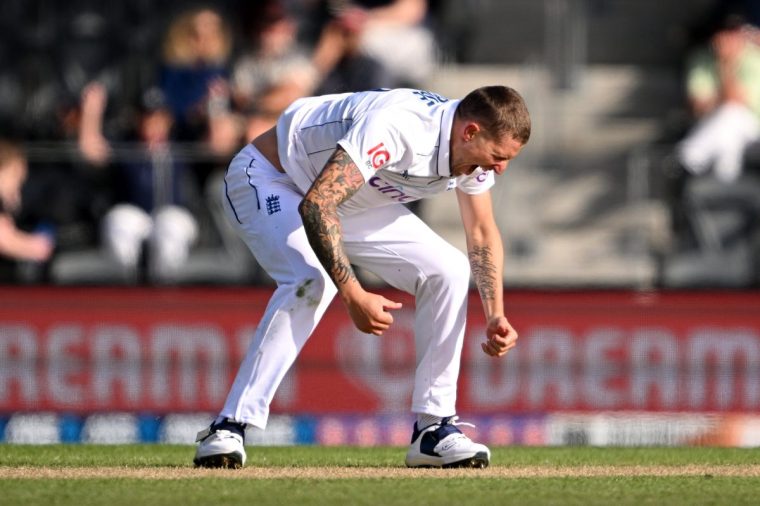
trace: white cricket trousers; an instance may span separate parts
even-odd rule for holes
[[[321,318],[337,291],[309,244],[297,209],[304,195],[286,174],[279,173],[252,145],[248,145],[232,161],[226,174],[223,199],[226,214],[259,263],[275,281],[277,285],[239,369],[220,415],[264,429],[268,418],[270,404],[277,388]],[[416,368],[411,411],[443,417],[455,414],[456,390],[464,334],[470,273],[469,263],[465,255],[445,241],[401,204],[367,210],[342,218],[344,247],[352,263],[374,273],[394,287],[414,295],[416,301],[415,324]]]

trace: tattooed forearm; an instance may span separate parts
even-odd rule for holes
[[[342,234],[340,223],[325,214],[316,203],[305,199],[300,206],[300,210],[309,241],[320,262],[337,285],[344,284],[356,277],[344,252],[341,238]]]
[[[482,247],[475,246],[469,251],[468,255],[474,280],[479,291],[480,295],[483,300],[494,300],[496,295],[496,280],[497,270],[493,258],[491,248],[486,246]]]
[[[315,181],[299,207],[305,230],[311,246],[324,268],[338,286],[356,278],[343,247],[341,226],[337,211],[338,206],[355,194],[364,182],[363,176],[346,152],[338,148]]]

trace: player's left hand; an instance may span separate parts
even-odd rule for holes
[[[486,342],[481,343],[482,350],[489,356],[500,357],[504,355],[515,346],[519,335],[504,316],[499,316],[490,319],[486,329]]]

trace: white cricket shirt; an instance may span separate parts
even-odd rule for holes
[[[482,193],[494,185],[494,173],[477,168],[472,174],[452,178],[449,165],[451,128],[458,100],[450,100],[432,92],[410,89],[394,89],[309,97],[297,100],[282,114],[277,124],[279,156],[282,166],[301,191],[306,192],[323,168],[338,145],[346,151],[363,174],[366,184],[341,206],[341,214],[397,203],[410,202],[456,188],[470,194]]]

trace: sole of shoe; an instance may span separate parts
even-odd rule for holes
[[[489,455],[485,452],[479,452],[472,457],[455,462],[449,463],[442,466],[444,468],[472,468],[483,469],[489,466]]]
[[[209,468],[239,469],[243,467],[241,458],[238,454],[232,453],[234,454],[228,454],[214,455],[206,457],[193,459],[196,467]]]
[[[446,464],[438,465],[425,464],[419,465],[411,465],[407,464],[407,467],[414,468],[470,468],[483,469],[489,466],[489,455],[485,452],[477,452],[474,456],[464,459]]]

